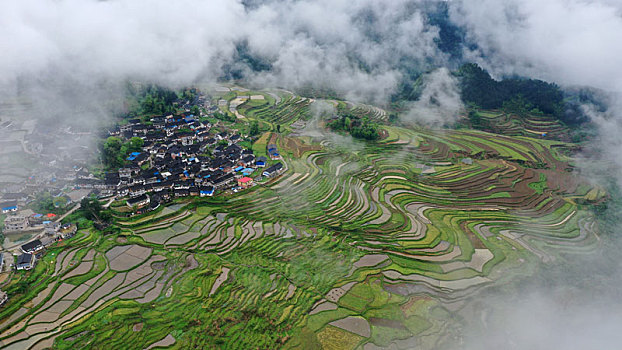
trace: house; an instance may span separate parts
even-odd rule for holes
[[[3,200],[8,201],[13,201],[24,202],[28,200],[28,195],[22,192],[18,192],[14,193],[6,193],[2,196]]]
[[[6,302],[8,300],[8,296],[6,292],[0,290],[0,306],[3,306]]]
[[[256,159],[255,164],[257,167],[261,167],[262,168],[266,166],[267,158],[263,156],[261,156]]]
[[[262,175],[265,177],[273,177],[281,173],[283,169],[283,164],[279,162],[273,165],[265,170]]]
[[[213,186],[217,189],[223,187],[229,183],[234,180],[234,175],[231,173],[229,173],[217,178],[211,180]]]
[[[43,221],[44,229],[45,234],[52,235],[53,235],[59,230],[61,225],[59,222],[49,221]]]
[[[1,205],[2,213],[4,214],[18,211],[19,207],[16,200],[11,201],[7,202],[6,202]]]
[[[44,217],[43,215],[38,213],[35,213],[30,216],[29,221],[31,225],[35,225],[42,224],[44,219]]]
[[[67,239],[73,237],[77,231],[77,225],[73,224],[64,224],[61,228],[59,232],[62,239]]]
[[[136,156],[132,161],[140,167],[148,161],[149,161],[149,154],[145,152],[142,152]]]
[[[214,192],[214,187],[212,186],[207,186],[205,187],[201,187],[199,191],[201,197],[209,196],[213,196]]]
[[[141,194],[141,195],[127,200],[126,203],[129,208],[141,208],[146,205],[150,203],[150,197],[145,194]]]
[[[114,189],[118,187],[119,186],[121,182],[120,177],[118,173],[106,173],[105,178],[105,185],[106,189]]]
[[[128,188],[130,197],[136,197],[144,195],[146,193],[146,189],[144,185],[135,185]]]
[[[176,134],[175,132],[175,137],[180,141],[183,146],[188,146],[193,144],[196,137],[196,134],[192,132],[177,132]]]
[[[44,247],[42,243],[39,239],[37,239],[32,241],[21,246],[21,250],[26,254],[33,254],[43,249]]]
[[[180,189],[174,189],[174,196],[177,197],[186,197],[190,195],[190,193],[189,189],[178,188]]]
[[[27,229],[29,226],[29,222],[28,218],[20,215],[16,216],[9,216],[5,219],[4,224],[5,230],[8,231],[19,231]]]
[[[199,196],[200,192],[199,193],[199,188],[195,186],[191,186],[189,189],[189,195],[192,196]]]
[[[156,210],[160,205],[161,201],[161,197],[159,195],[156,195],[152,196],[150,201],[149,208],[150,211]]]
[[[269,144],[267,147],[268,153],[270,157],[270,159],[275,160],[276,160],[280,159],[280,155],[278,152],[277,146],[274,144]]]
[[[462,158],[461,161],[464,164],[468,165],[472,165],[473,163],[473,159],[471,158]]]
[[[255,164],[255,157],[252,155],[246,155],[240,160],[239,164],[240,164],[246,167],[253,166],[251,165]]]
[[[132,152],[127,158],[127,160],[132,161],[136,160],[137,158],[141,153],[142,152]]]
[[[242,177],[237,180],[239,186],[245,189],[253,185],[253,179],[249,177]]]
[[[128,167],[126,168],[120,168],[119,171],[119,177],[122,178],[131,178],[133,174],[137,173],[141,170],[139,168],[133,167]]]
[[[19,270],[29,270],[33,268],[35,264],[36,259],[34,254],[31,254],[25,253],[20,255],[19,255],[16,262],[16,269]]]
[[[0,274],[3,270],[4,266],[4,257],[3,253],[0,252]]]

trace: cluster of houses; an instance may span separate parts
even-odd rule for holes
[[[8,214],[4,220],[4,232],[9,233],[23,231],[28,231],[47,230],[48,226],[56,224],[52,220],[56,219],[56,214],[51,213],[45,214],[32,213],[32,210],[25,210],[18,212],[12,212]]]
[[[18,255],[15,260],[15,269],[20,270],[29,270],[34,268],[37,260],[46,247],[57,241],[73,237],[77,231],[77,227],[75,224],[69,223],[61,225],[59,222],[52,222],[46,226],[44,236],[40,238],[31,241],[25,244],[20,247],[21,254]]]
[[[39,214],[30,209],[41,195],[52,198],[54,207],[60,209],[68,209],[88,193],[73,190],[73,182],[80,178],[93,177],[83,165],[96,154],[92,141],[95,136],[89,131],[55,122],[49,122],[25,118],[3,122],[0,126],[0,140],[18,140],[0,145],[0,155],[9,159],[0,170],[0,213],[2,217],[2,233],[7,234],[18,234],[23,232],[36,233],[43,230],[46,222],[56,219],[54,214]],[[23,167],[19,162],[23,162],[29,166]]]
[[[130,154],[127,158],[127,165],[116,172],[106,174],[105,180],[89,179],[77,179],[76,187],[98,189],[102,196],[127,197],[126,205],[138,212],[156,209],[161,203],[177,197],[196,196],[213,196],[217,191],[245,189],[252,186],[258,177],[274,177],[282,172],[284,166],[279,162],[268,167],[268,157],[256,157],[253,151],[239,145],[241,135],[224,131],[213,132],[211,124],[202,122],[193,115],[153,117],[149,123],[142,123],[138,118],[109,132],[113,136],[117,136],[127,139],[139,136],[143,141],[142,150]],[[270,145],[267,151],[271,161],[279,160],[280,156],[275,145]]]

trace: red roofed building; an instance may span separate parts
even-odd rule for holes
[[[50,213],[49,212],[46,216],[49,218],[53,218],[56,217],[56,214]]]
[[[239,186],[243,188],[247,188],[250,187],[253,183],[253,179],[249,177],[243,177],[237,180]]]

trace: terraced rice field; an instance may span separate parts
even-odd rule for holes
[[[506,135],[536,137],[543,137],[550,139],[565,141],[569,141],[569,129],[554,117],[542,115],[530,115],[526,117],[520,117],[516,115],[508,114],[498,111],[479,111],[479,115],[486,119],[495,132]]]
[[[562,251],[590,251],[598,243],[594,220],[587,207],[575,204],[578,197],[595,204],[606,194],[571,172],[570,159],[558,152],[572,144],[522,136],[512,137],[467,130],[437,132],[387,127],[389,137],[381,142],[356,145],[349,149],[332,143],[332,138],[309,139],[274,134],[278,146],[286,151],[287,171],[278,178],[223,201],[202,199],[172,205],[149,217],[118,220],[123,233],[104,237],[94,229],[50,250],[31,274],[18,274],[7,290],[12,293],[10,302],[0,312],[0,346],[10,349],[41,348],[148,348],[153,347],[263,349],[376,349],[381,347],[435,349],[460,329],[453,314],[456,306],[477,290],[529,274],[537,264],[558,262]],[[238,108],[241,114],[284,124],[298,120],[310,101],[280,92],[276,107]]]
[[[280,91],[278,94],[279,99],[273,99],[272,101],[258,102],[253,102],[245,103],[238,107],[239,112],[244,116],[268,121],[275,124],[288,125],[299,119],[307,119],[310,117],[309,106],[312,100],[307,98],[297,96],[290,93]]]

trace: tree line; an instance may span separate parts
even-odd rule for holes
[[[376,140],[380,138],[380,136],[378,124],[365,117],[361,118],[348,112],[343,113],[337,118],[327,123],[327,126],[334,131],[342,131],[349,132],[352,137],[367,140]]]
[[[511,78],[498,81],[493,79],[487,71],[475,64],[469,63],[462,66],[456,73],[460,80],[461,95],[463,101],[485,109],[497,109],[502,108],[518,114],[529,112],[539,112],[553,115],[560,118],[564,115],[564,94],[558,85],[534,79]]]

